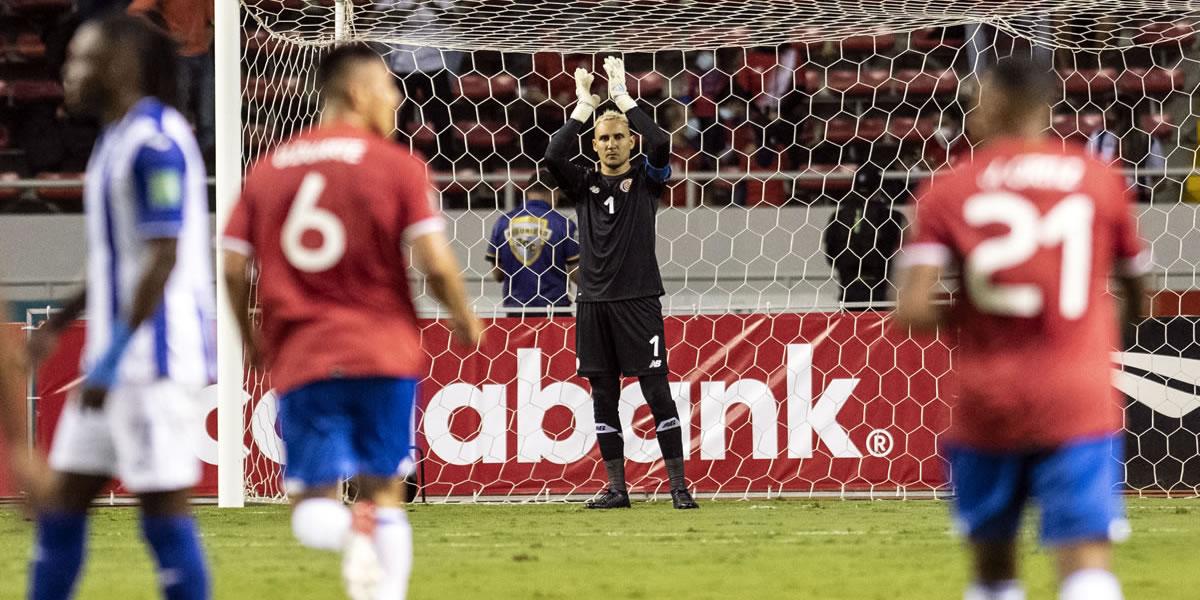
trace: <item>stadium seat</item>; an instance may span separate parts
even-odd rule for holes
[[[63,88],[57,81],[49,80],[0,80],[0,101],[5,101],[16,104],[22,104],[42,102],[54,102],[61,101],[63,94]]]
[[[752,101],[770,87],[769,83],[779,72],[783,67],[779,65],[778,56],[773,52],[766,52],[748,51],[746,55],[746,64],[734,74],[735,85],[747,94],[747,99]]]
[[[512,76],[507,74],[500,74],[489,77],[475,73],[455,77],[456,81],[457,93],[473,102],[480,102],[490,99],[494,99],[505,102],[518,98],[518,87],[516,79]]]
[[[1120,92],[1130,94],[1161,95],[1182,89],[1185,76],[1182,70],[1178,69],[1150,68],[1132,68],[1123,71],[1117,79],[1117,87]]]
[[[633,81],[627,83],[632,91],[636,94],[638,98],[662,98],[665,94],[667,86],[667,81],[664,76],[656,72],[647,72],[645,73],[629,74]]]
[[[0,187],[0,202],[4,202],[13,200],[19,197],[21,192],[19,189],[10,187]],[[0,172],[0,181],[15,181],[20,179],[19,173],[13,172]]]
[[[1139,120],[1139,129],[1148,133],[1153,137],[1161,139],[1169,138],[1176,132],[1177,126],[1173,121],[1169,115],[1160,113],[1149,113],[1141,116]]]
[[[72,0],[7,0],[8,9],[14,13],[29,12],[41,12],[61,14],[67,14],[72,10],[73,6]]]
[[[8,62],[12,63],[37,61],[45,57],[46,47],[40,36],[36,33],[28,32],[21,32],[13,39],[0,42],[0,63]]]
[[[805,70],[805,88],[808,92],[814,93],[824,89],[837,93],[853,96],[868,96],[883,88],[890,78],[890,72],[886,69],[868,69],[860,71],[844,69],[834,69],[823,72],[818,70]]]
[[[900,69],[895,71],[892,84],[896,93],[907,93],[925,96],[930,95],[938,95],[954,93],[957,89],[959,80],[958,76],[953,69],[947,69],[940,71],[934,71],[918,69]]]
[[[415,122],[410,122],[405,125],[405,133],[411,138],[413,146],[420,147],[429,147],[435,145],[437,140],[437,135],[428,124]]]
[[[883,54],[892,50],[896,44],[896,35],[889,33],[875,36],[867,35],[851,36],[840,41],[824,42],[814,42],[806,45],[809,52],[821,50],[825,44],[830,44],[835,52],[840,49],[840,54],[859,53],[874,53]]]
[[[246,96],[257,102],[269,102],[294,96],[300,92],[300,80],[293,78],[269,79],[265,78],[244,79],[243,86]]]
[[[1187,46],[1191,45],[1196,39],[1196,33],[1193,26],[1185,22],[1178,23],[1150,23],[1141,27],[1133,37],[1134,44],[1156,46],[1167,44]]]
[[[1115,87],[1114,83],[1117,78],[1117,71],[1113,68],[1091,69],[1075,69],[1065,68],[1058,71],[1064,83],[1064,89],[1069,94],[1104,93],[1110,93],[1114,91]]]
[[[481,123],[460,123],[455,124],[457,128],[463,131],[467,146],[473,150],[495,151],[501,153],[509,150],[508,146],[512,145],[518,138],[517,132],[510,126],[504,123],[489,122]],[[475,154],[482,157],[486,155]]]
[[[83,184],[77,186],[65,187],[45,187],[36,189],[36,193],[41,199],[62,204],[82,204]],[[83,180],[84,173],[66,173],[48,172],[36,174],[36,179],[50,181],[73,180]]]
[[[1060,138],[1083,142],[1104,126],[1104,119],[1103,114],[1096,112],[1085,112],[1081,113],[1069,113],[1053,115],[1052,129]]]
[[[248,57],[258,53],[272,55],[284,55],[292,52],[297,48],[295,45],[282,42],[275,38],[271,37],[266,30],[261,29],[254,31],[243,30],[243,48],[247,51]]]
[[[924,51],[929,51],[944,48],[957,48],[963,46],[966,40],[961,37],[949,35],[949,28],[930,27],[916,30],[911,33],[910,42],[910,46],[914,49]]]

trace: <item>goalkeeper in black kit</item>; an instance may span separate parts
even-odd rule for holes
[[[655,252],[655,215],[669,175],[669,137],[627,92],[623,60],[609,56],[605,61],[610,99],[621,111],[606,111],[595,118],[592,146],[599,157],[599,170],[572,164],[579,135],[601,101],[589,91],[594,77],[581,67],[574,72],[578,100],[570,119],[551,139],[546,154],[547,163],[563,189],[577,204],[580,250],[576,335],[578,370],[591,384],[598,440],[609,480],[608,488],[585,505],[593,509],[626,508],[630,505],[625,479],[622,429],[618,413],[621,376],[636,377],[656,422],[656,433],[670,482],[672,502],[676,509],[699,508],[687,488],[684,470],[681,423],[667,381],[668,370],[660,296],[664,291]],[[640,135],[644,157],[630,161],[637,141],[629,124]]]

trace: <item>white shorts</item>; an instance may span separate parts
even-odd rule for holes
[[[123,385],[110,390],[104,408],[98,411],[81,411],[79,393],[71,394],[58,423],[49,458],[51,467],[60,472],[107,476],[118,478],[127,490],[134,493],[158,492],[188,489],[197,484],[201,475],[201,466],[195,450],[198,428],[202,426],[194,387],[167,380],[150,383]]]

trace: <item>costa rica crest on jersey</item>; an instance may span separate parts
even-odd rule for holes
[[[630,191],[632,184],[632,179],[627,178],[621,182],[619,187],[622,192],[627,193]]]

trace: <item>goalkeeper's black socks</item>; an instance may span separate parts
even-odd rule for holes
[[[664,459],[671,490],[687,489],[687,485],[684,467],[684,462],[682,457]]]
[[[624,458],[605,460],[604,463],[608,477],[608,489],[623,492],[627,492],[627,487],[625,479]]]

